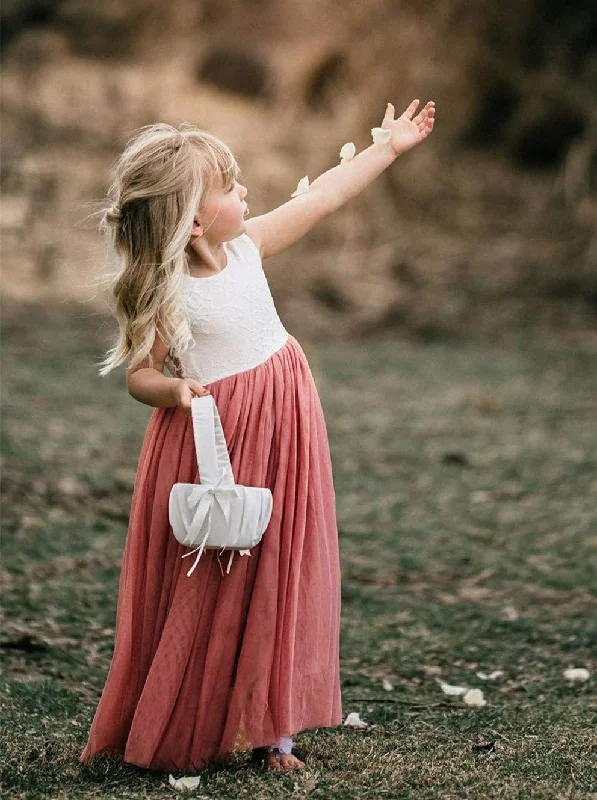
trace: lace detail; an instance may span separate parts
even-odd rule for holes
[[[188,290],[184,302],[194,342],[186,351],[177,357],[169,353],[167,361],[168,370],[176,377],[193,377],[204,385],[226,376],[250,369],[264,362],[275,352],[286,344],[289,335],[278,315],[257,247],[246,233],[223,245],[227,252],[227,266],[217,274],[201,278],[187,276]]]

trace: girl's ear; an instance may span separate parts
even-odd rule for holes
[[[191,237],[195,238],[202,236],[204,232],[198,217],[194,217],[193,224],[191,232]]]

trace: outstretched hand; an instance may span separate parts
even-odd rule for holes
[[[413,118],[420,101],[416,98],[398,119],[394,119],[395,108],[392,104],[388,102],[381,128],[391,129],[390,143],[395,153],[399,155],[415,146],[424,140],[433,131],[435,107],[434,101],[429,101],[419,113]]]

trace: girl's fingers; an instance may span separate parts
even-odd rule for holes
[[[192,391],[201,396],[211,393],[197,381],[193,379],[188,379],[188,384],[192,390]]]
[[[190,414],[191,410],[191,391],[189,387],[185,384],[182,389],[179,399],[179,406],[186,414]]]
[[[404,113],[407,117],[407,118],[412,120],[420,101],[417,99],[413,100]]]
[[[389,102],[386,107],[384,118],[382,123],[382,127],[386,123],[394,122],[394,106]]]
[[[426,122],[429,117],[433,117],[435,109],[433,101],[429,101],[426,105],[420,112],[414,120],[418,124],[422,122]]]
[[[179,406],[187,415],[191,415],[191,403],[193,395],[205,396],[211,393],[197,381],[193,379],[186,379],[184,384],[183,384],[179,399]]]

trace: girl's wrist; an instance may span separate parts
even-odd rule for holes
[[[380,150],[379,151],[389,158],[388,166],[402,153],[396,151],[393,146],[391,140],[384,142],[377,142],[372,145]]]
[[[380,147],[384,149],[393,159],[397,158],[398,156],[402,154],[402,151],[398,152],[393,147],[391,140],[384,143],[380,143]]]
[[[172,406],[177,406],[179,401],[178,392],[182,379],[175,377],[168,378],[170,382],[169,386],[170,404]]]

